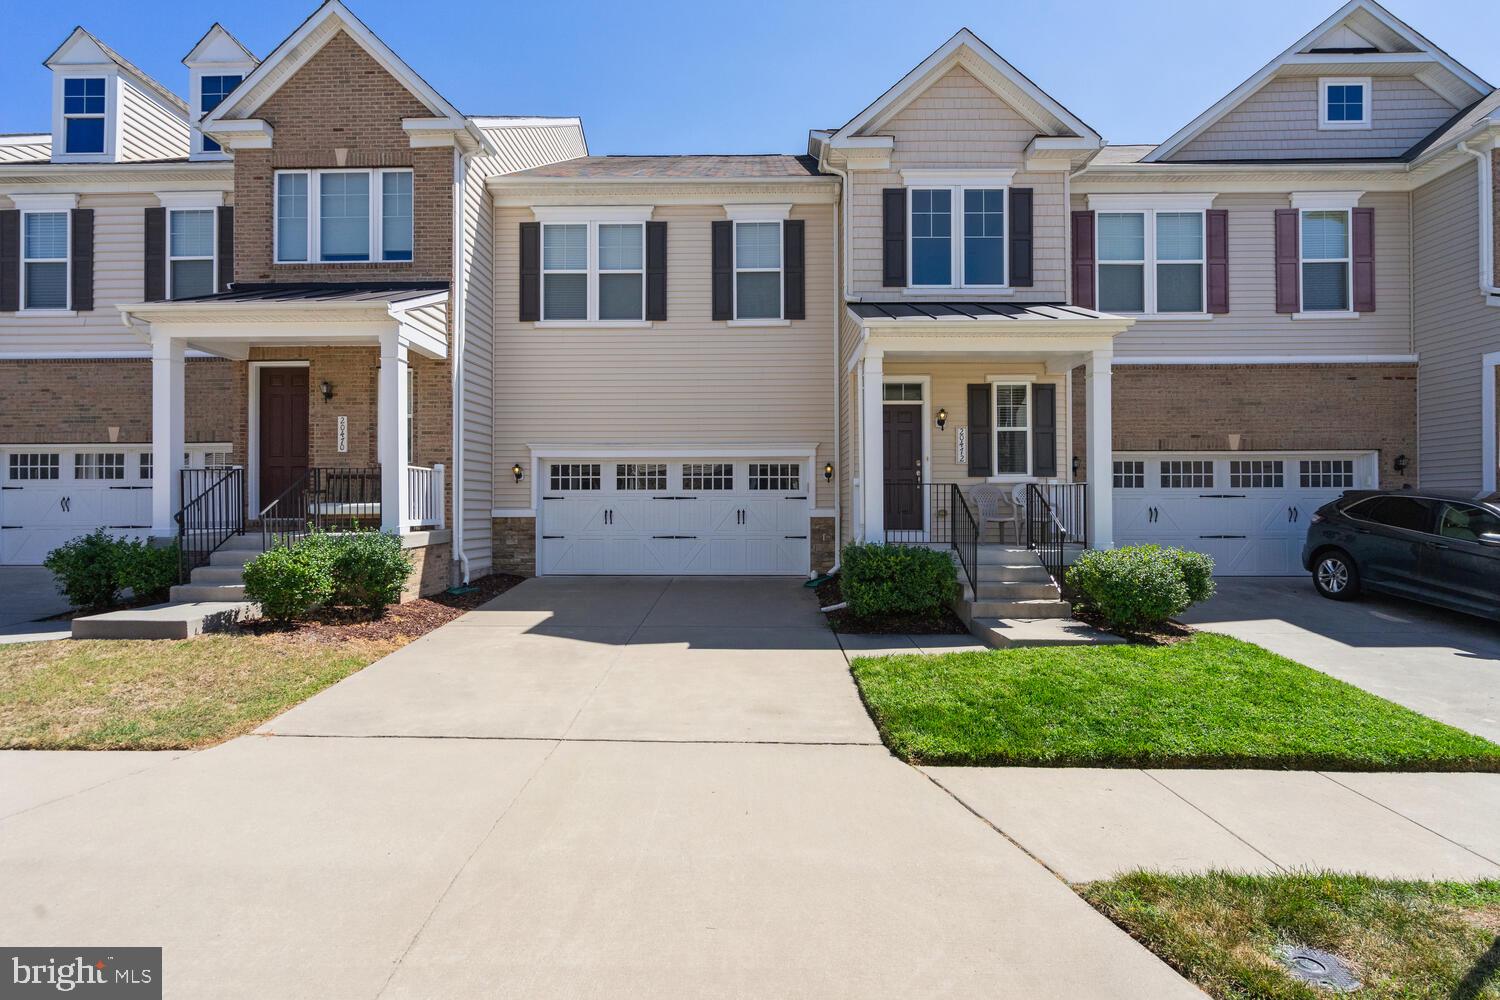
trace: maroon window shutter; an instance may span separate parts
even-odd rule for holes
[[[1354,311],[1362,313],[1376,311],[1375,291],[1374,234],[1374,208],[1355,208],[1352,213],[1353,306]]]
[[[1300,311],[1299,251],[1299,235],[1300,213],[1297,209],[1276,209],[1274,227],[1275,276],[1275,300],[1277,313],[1290,314]]]
[[[1207,210],[1206,215],[1207,276],[1207,312],[1211,314],[1227,314],[1229,310],[1228,225],[1228,212],[1224,210]]]
[[[20,272],[21,268],[20,245],[20,210],[0,210],[0,312],[13,312],[19,310]]]
[[[1095,308],[1095,273],[1096,269],[1095,254],[1095,213],[1091,211],[1073,211],[1072,216],[1072,279],[1073,303],[1078,306],[1091,309]]]
[[[520,256],[519,322],[535,322],[540,320],[541,267],[540,228],[539,222],[523,222],[519,224]]]

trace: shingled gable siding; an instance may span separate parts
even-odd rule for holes
[[[235,277],[239,281],[306,281],[451,280],[453,245],[453,149],[445,148],[412,149],[401,119],[432,117],[429,111],[346,34],[340,31],[254,114],[274,127],[273,149],[241,151],[235,153],[236,241]],[[414,170],[414,259],[408,263],[361,263],[281,265],[272,264],[274,172],[279,169],[343,167],[410,167]],[[337,156],[340,149],[347,151],[342,164]]]
[[[900,170],[915,168],[970,168],[1016,169],[1013,186],[1033,189],[1034,284],[1014,292],[1015,301],[1063,301],[1067,295],[1066,219],[1062,172],[1025,172],[1024,150],[1038,130],[962,67],[955,67],[936,81],[877,131],[894,139],[891,167],[886,171],[854,171],[850,173],[852,279],[853,291],[873,300],[900,298],[906,290],[883,287],[882,204],[884,189],[903,186]],[[984,293],[954,292],[959,298],[968,293],[983,299]]]
[[[1381,157],[1398,156],[1448,120],[1458,110],[1419,81],[1410,77],[1374,77],[1371,129],[1319,130],[1319,85],[1317,77],[1299,77],[1273,80],[1172,156],[1168,160],[1211,160],[1299,158],[1354,156]]]

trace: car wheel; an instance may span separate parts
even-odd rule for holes
[[[1313,568],[1313,581],[1320,596],[1334,600],[1350,600],[1358,596],[1360,588],[1358,572],[1353,560],[1341,550],[1329,550],[1318,555]]]

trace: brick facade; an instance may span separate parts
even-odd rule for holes
[[[267,121],[274,130],[273,149],[238,150],[235,155],[235,278],[242,282],[451,280],[453,251],[452,191],[453,153],[451,148],[412,149],[401,119],[432,117],[432,113],[342,30],[256,111],[255,117]],[[273,265],[273,206],[274,170],[335,167],[413,167],[413,261],[401,263],[379,262],[293,265]]]
[[[0,360],[0,443],[92,444],[110,442],[110,427],[118,428],[117,443],[142,444],[151,442],[152,381],[150,361],[145,359],[84,359],[76,360]],[[215,359],[188,359],[185,370],[185,434],[188,442],[240,442],[243,408],[232,408],[226,401],[236,397],[236,364]],[[236,445],[237,460],[242,460],[243,446]]]

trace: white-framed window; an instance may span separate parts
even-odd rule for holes
[[[1198,314],[1204,312],[1206,299],[1205,212],[1201,210],[1144,209],[1137,211],[1100,211],[1096,213],[1097,301],[1100,311],[1147,314],[1172,313]]]
[[[747,471],[750,491],[795,491],[800,489],[800,477],[801,465],[794,463],[750,463]]]
[[[992,466],[995,476],[1029,476],[1031,469],[1030,382],[993,382],[992,386],[995,420],[993,439],[994,459]]]
[[[923,398],[923,384],[919,382],[915,383],[906,383],[888,382],[883,385],[883,402],[921,402]]]
[[[168,298],[174,300],[214,294],[216,290],[216,238],[217,212],[211,208],[194,209],[169,209],[167,213],[168,233]]]
[[[645,221],[542,221],[542,298],[541,317],[544,322],[571,322],[631,323],[644,321],[645,279]]]
[[[1285,486],[1284,462],[1280,460],[1231,460],[1229,469],[1230,489],[1281,489]]]
[[[223,99],[237,87],[244,77],[243,75],[206,75],[200,78],[200,115],[205,115],[216,109]],[[200,137],[202,152],[221,152],[221,144],[205,135]]]
[[[782,221],[734,221],[734,315],[737,320],[780,320],[783,315],[782,288],[782,254],[783,242]]]
[[[413,172],[406,168],[366,170],[332,169],[276,172],[274,236],[275,263],[315,263],[410,262],[413,258]]]
[[[1350,459],[1325,459],[1321,460],[1300,460],[1299,465],[1299,484],[1301,488],[1332,489],[1350,489],[1354,487],[1354,461]]]
[[[85,453],[81,452],[74,455],[74,480],[123,480],[125,476],[125,454],[120,452]]]
[[[147,451],[139,454],[139,462],[138,471],[139,479],[143,481],[150,481],[153,477],[153,455],[151,451]]]
[[[1160,484],[1162,489],[1197,489],[1212,488],[1214,484],[1214,463],[1209,460],[1165,460],[1160,463]]]
[[[1113,465],[1113,489],[1145,489],[1145,462],[1140,460],[1114,460]]]
[[[667,472],[665,463],[622,463],[616,465],[616,490],[621,491],[667,490]]]
[[[107,82],[104,77],[68,77],[63,80],[63,110],[64,152],[68,154],[103,154],[106,150],[106,126]]]
[[[1369,129],[1372,124],[1372,91],[1370,78],[1337,77],[1319,79],[1319,127],[1326,130]]]
[[[683,489],[691,491],[728,491],[734,489],[734,467],[732,463],[686,463],[683,467]]]
[[[1008,287],[1008,247],[1006,237],[1006,217],[1008,213],[1008,185],[987,183],[974,185],[918,186],[908,187],[908,284],[914,288],[973,288],[996,289]]]
[[[56,453],[12,453],[8,456],[9,466],[9,479],[13,481],[46,480],[58,480],[60,476],[60,455]]]
[[[549,469],[549,489],[556,491],[597,491],[601,489],[601,465],[597,463],[553,463]]]
[[[65,310],[69,308],[70,265],[70,242],[69,211],[25,211],[22,215],[23,310]]]
[[[1351,211],[1347,209],[1303,209],[1300,215],[1300,248],[1301,312],[1348,312],[1351,308],[1352,295],[1351,238]]]

